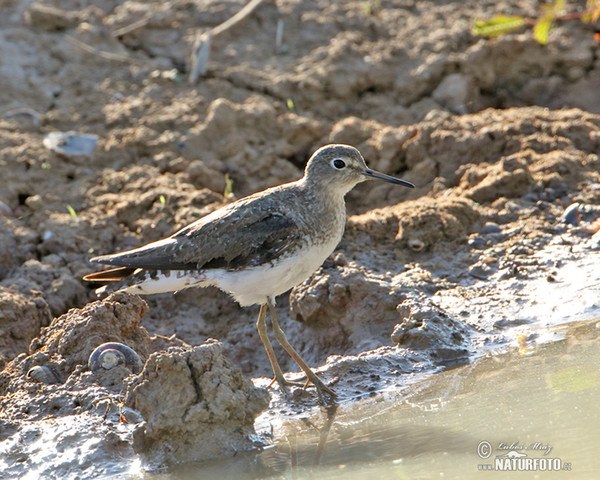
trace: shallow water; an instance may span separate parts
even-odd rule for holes
[[[471,365],[436,374],[415,383],[400,394],[383,394],[349,405],[340,406],[323,450],[318,452],[319,432],[315,429],[324,424],[325,412],[315,411],[305,419],[288,419],[275,427],[278,439],[274,445],[259,453],[241,454],[232,459],[190,465],[159,474],[144,474],[143,479],[166,480],[221,477],[231,479],[343,479],[381,478],[385,479],[468,478],[599,478],[600,461],[597,449],[600,444],[600,418],[597,407],[600,396],[600,320],[569,324],[549,329],[545,338],[554,338],[552,342],[516,348],[504,353],[481,358]],[[517,474],[513,471],[485,471],[500,468],[537,468]],[[322,456],[318,467],[311,466],[318,455]],[[561,471],[543,471],[550,467]]]

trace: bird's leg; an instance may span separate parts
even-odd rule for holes
[[[285,379],[276,357],[272,346],[268,336],[266,322],[266,313],[267,307],[265,303],[260,306],[259,315],[257,321],[257,328],[259,336],[265,349],[277,382],[280,386],[282,390],[286,393],[285,388],[286,386],[297,385],[296,383],[290,382]]]
[[[323,392],[329,395],[331,399],[335,401],[336,395],[334,391],[321,381],[290,344],[285,334],[281,328],[278,322],[274,306],[272,299],[268,299],[268,303],[274,336],[284,349],[305,373],[307,380],[314,384],[320,399],[323,400]]]

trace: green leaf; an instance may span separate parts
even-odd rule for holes
[[[165,196],[161,194],[159,197],[159,200],[162,205],[166,205],[166,200]]]
[[[74,208],[70,205],[67,205],[66,207],[68,211],[68,212],[73,219],[77,219],[77,213]]]
[[[487,37],[494,37],[502,35],[521,28],[526,25],[526,18],[519,16],[512,16],[498,15],[486,20],[475,20],[472,30],[472,34],[475,35]]]
[[[295,110],[295,106],[294,101],[290,98],[289,97],[286,101],[287,107],[290,112],[294,112]]]
[[[538,42],[543,45],[547,44],[549,32],[551,28],[554,21],[554,15],[545,15],[539,19],[534,26],[533,31],[533,38]]]

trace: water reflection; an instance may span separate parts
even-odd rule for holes
[[[552,335],[560,340],[483,358],[474,364],[436,374],[399,393],[387,393],[359,402],[341,405],[335,411],[317,410],[303,420],[292,418],[285,420],[279,428],[283,433],[273,446],[257,454],[241,454],[231,459],[181,467],[167,474],[148,478],[173,479],[216,477],[241,479],[396,478],[482,478],[486,475],[494,479],[514,478],[515,472],[481,472],[495,464],[496,458],[525,457],[532,459],[557,458],[570,468],[568,478],[597,478],[600,460],[596,451],[600,443],[600,417],[596,411],[600,390],[600,321],[567,325],[554,329]],[[523,474],[529,478],[565,478],[565,472],[538,472]]]

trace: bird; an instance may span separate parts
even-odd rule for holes
[[[368,168],[359,150],[349,145],[329,144],[317,149],[307,163],[302,178],[258,192],[224,206],[182,228],[168,237],[131,250],[91,258],[90,262],[107,265],[113,268],[85,275],[83,280],[105,284],[96,290],[98,294],[119,291],[142,295],[179,291],[187,288],[214,286],[230,294],[241,307],[260,305],[256,327],[280,389],[287,394],[287,388],[300,383],[286,380],[276,357],[268,335],[266,317],[268,308],[274,337],[306,375],[305,387],[313,383],[321,403],[335,403],[337,396],[333,389],[324,383],[305,362],[289,342],[277,319],[275,308],[275,298],[307,280],[334,251],[343,236],[346,220],[345,195],[358,184],[367,180],[380,180],[412,188],[414,184]]]

